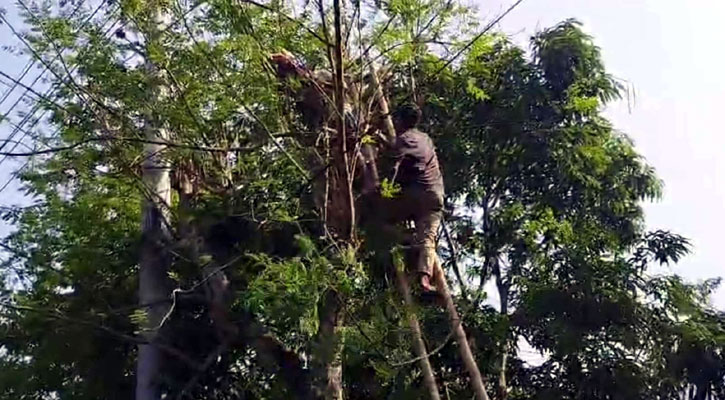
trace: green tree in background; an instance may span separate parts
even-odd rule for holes
[[[33,204],[1,210],[16,230],[1,240],[3,289],[0,293],[0,399],[133,399],[137,348],[148,325],[147,307],[137,305],[142,202],[149,194],[141,179],[145,139],[143,128],[149,108],[171,135],[163,156],[172,168],[172,200],[167,209],[171,241],[163,244],[171,260],[159,345],[163,355],[160,390],[168,398],[225,399],[330,398],[321,377],[331,358],[339,358],[345,399],[418,399],[427,396],[413,353],[405,308],[392,282],[389,251],[368,230],[357,228],[358,243],[338,240],[325,229],[315,180],[327,172],[319,146],[326,136],[309,125],[299,107],[302,81],[279,82],[268,55],[286,49],[316,71],[329,68],[330,4],[212,0],[199,3],[141,0],[90,3],[72,14],[77,3],[17,3],[31,30],[23,36],[51,80],[53,91],[33,95],[48,121],[35,127],[33,163],[19,175]],[[490,394],[497,399],[725,399],[725,315],[708,306],[708,297],[719,281],[691,284],[674,275],[651,275],[651,266],[676,263],[688,253],[688,241],[675,233],[645,230],[641,201],[659,198],[662,184],[631,143],[600,114],[604,105],[620,98],[622,87],[606,72],[598,49],[575,21],[565,21],[532,37],[530,53],[498,34],[474,35],[482,29],[471,11],[446,0],[344,3],[347,74],[363,75],[374,61],[385,73],[384,88],[394,106],[413,99],[424,107],[424,128],[436,141],[454,217],[447,220],[441,252],[470,341]],[[445,315],[435,307],[413,309],[420,318],[442,397],[470,400],[472,393]],[[518,347],[524,340],[547,356],[541,365],[532,366]],[[153,75],[143,66],[150,61],[160,71]],[[161,95],[149,97],[150,87],[163,87]],[[484,289],[489,281],[496,287],[495,297]],[[165,25],[157,26],[157,13],[167,16]]]

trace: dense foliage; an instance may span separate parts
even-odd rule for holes
[[[37,102],[58,134],[38,137],[37,149],[58,149],[36,156],[35,166],[20,175],[33,204],[2,211],[16,230],[2,240],[4,285],[0,295],[0,399],[132,399],[136,350],[145,312],[136,303],[141,204],[147,190],[140,181],[143,118],[151,108],[171,133],[172,146],[164,154],[173,168],[174,196],[169,208],[174,241],[166,244],[174,258],[168,277],[175,290],[163,334],[169,360],[164,372],[164,390],[168,395],[204,399],[307,397],[306,384],[315,381],[315,357],[325,345],[325,308],[339,301],[343,317],[334,323],[342,341],[343,388],[347,399],[414,399],[426,396],[413,356],[403,307],[390,277],[389,238],[372,233],[361,220],[358,244],[337,242],[324,228],[311,177],[324,172],[310,167],[321,156],[314,145],[319,132],[310,132],[294,105],[297,82],[280,83],[268,61],[269,53],[286,49],[315,69],[329,68],[324,27],[315,2],[293,5],[215,0],[192,4],[153,0],[119,0],[70,14],[71,4],[18,5],[32,29],[25,37],[45,66],[56,90]],[[575,21],[565,21],[532,37],[530,52],[497,34],[485,34],[466,47],[470,33],[481,29],[470,10],[439,0],[393,0],[385,2],[347,4],[349,72],[356,73],[374,57],[391,76],[385,86],[394,106],[414,98],[424,107],[423,127],[437,143],[453,217],[447,217],[450,241],[441,240],[441,252],[476,358],[494,399],[725,399],[725,314],[708,307],[708,296],[718,281],[692,285],[673,275],[651,276],[650,266],[677,262],[689,252],[688,240],[672,232],[646,231],[640,202],[660,196],[661,183],[627,138],[601,115],[602,106],[619,98],[621,88],[605,69],[598,49]],[[436,307],[417,308],[442,392],[450,399],[471,399],[471,392],[444,314]],[[233,291],[225,301],[238,334],[230,343],[221,337],[203,295],[203,267],[224,269]],[[148,96],[156,78],[143,65],[149,59],[162,71],[164,94]],[[540,364],[518,349],[524,341],[546,356]],[[160,32],[153,16],[161,8],[171,20]]]

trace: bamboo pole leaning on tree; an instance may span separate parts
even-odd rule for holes
[[[412,309],[414,304],[407,278],[405,275],[405,265],[401,265],[401,256],[394,251],[392,255],[393,257],[393,266],[399,292],[400,291],[404,301],[413,339],[413,347],[423,374],[424,383],[429,393],[431,400],[440,400],[440,396],[432,366],[430,362],[418,319]],[[375,86],[376,94],[377,98],[384,120],[386,138],[390,144],[394,143],[396,135],[390,114],[387,100],[377,77],[377,72],[371,63],[370,71],[372,76],[372,81]]]
[[[460,354],[464,364],[468,372],[473,390],[478,400],[489,400],[480,371],[470,348],[463,325],[448,287],[444,272],[441,267],[436,255],[436,263],[434,273],[436,286],[444,300],[446,309],[448,313],[451,328],[458,344]]]
[[[396,136],[394,125],[391,117],[388,103],[378,77],[374,64],[371,61],[370,66],[370,71],[372,83],[373,83],[381,114],[382,114],[385,131],[384,133],[387,141],[390,144],[394,143]]]
[[[473,389],[477,400],[489,400],[481,375],[466,337],[464,329],[448,287],[444,272],[436,255],[435,259],[436,263],[434,273],[435,284],[444,300],[451,327],[459,347],[459,351],[470,378]],[[390,115],[388,103],[378,79],[374,67],[371,62],[371,69],[372,81],[376,86],[375,90],[377,94],[380,107],[385,119],[384,124],[387,131],[387,139],[394,140],[396,136],[392,119]],[[427,354],[423,347],[423,353],[418,355],[421,359],[421,365],[424,360],[430,365]],[[406,281],[406,286],[409,294],[409,288]],[[396,267],[396,274],[401,274],[399,273]],[[417,337],[421,337],[419,331]]]
[[[393,253],[393,265],[398,288],[403,297],[410,327],[413,338],[413,347],[423,374],[423,381],[429,393],[432,400],[440,400],[440,394],[436,383],[434,374],[422,336],[422,333],[419,322],[412,308],[414,304],[409,285],[405,272],[405,266],[401,259],[401,255]]]

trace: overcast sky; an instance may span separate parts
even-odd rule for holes
[[[722,156],[725,149],[725,137],[720,133],[725,104],[725,54],[722,49],[725,38],[725,4],[715,0],[608,0],[525,0],[522,4],[500,24],[500,29],[524,44],[534,32],[571,17],[579,19],[601,48],[606,65],[614,75],[631,83],[636,91],[636,101],[631,108],[624,101],[612,106],[606,111],[616,127],[630,135],[634,140],[637,148],[657,170],[665,185],[664,200],[646,206],[648,226],[652,229],[667,229],[689,237],[694,245],[694,253],[673,268],[675,272],[695,281],[725,275],[721,229],[725,226],[725,160]],[[478,0],[481,14],[488,19],[507,8],[512,1]],[[16,77],[20,72],[26,61],[4,55],[0,60],[0,70]],[[20,201],[17,192],[12,187],[0,194],[0,206]],[[6,26],[0,26],[0,45],[16,44]],[[19,165],[5,161],[0,167],[0,188],[5,183],[11,166]],[[718,308],[725,309],[725,289],[720,289],[712,300]],[[0,0],[1,6],[9,7],[11,21],[17,21],[8,0]],[[4,123],[0,128],[0,138],[6,137],[10,132]],[[13,101],[7,101],[0,108],[3,114]],[[0,236],[7,232],[7,227],[0,226]],[[0,83],[0,94],[7,89]]]
[[[521,43],[526,43],[533,33],[572,16],[581,21],[600,47],[608,70],[617,77],[629,81],[636,91],[636,100],[630,111],[626,101],[610,106],[606,113],[617,128],[633,138],[637,149],[657,171],[665,184],[664,198],[659,202],[645,206],[649,229],[664,229],[673,231],[692,239],[693,253],[673,268],[674,272],[695,281],[725,275],[724,249],[725,204],[725,135],[721,132],[725,115],[725,53],[722,49],[725,41],[725,3],[713,0],[525,0],[522,4],[502,22],[500,28]],[[479,0],[482,15],[491,16],[506,8],[512,1]],[[722,287],[713,297],[713,302],[719,309],[725,309],[725,291]]]

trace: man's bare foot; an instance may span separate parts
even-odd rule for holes
[[[426,274],[421,274],[419,282],[421,292],[419,298],[422,304],[430,306],[437,306],[445,309],[445,303],[443,298],[437,288],[431,284],[432,277]]]
[[[437,291],[435,287],[431,284],[431,276],[423,273],[424,274],[420,274],[420,285],[423,292],[429,292],[427,293],[435,292]]]

